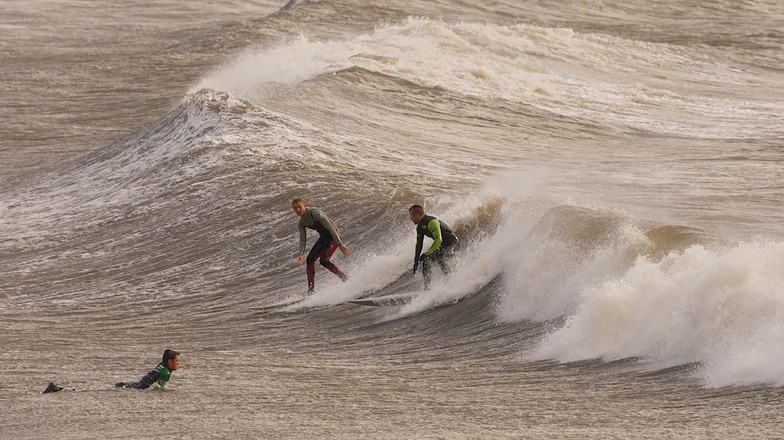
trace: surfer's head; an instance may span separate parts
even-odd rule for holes
[[[415,204],[409,208],[410,219],[411,219],[413,223],[417,224],[421,221],[425,214],[424,208],[420,205]]]
[[[179,352],[170,349],[166,349],[163,354],[162,362],[170,371],[174,371],[178,369],[179,363]]]
[[[295,198],[292,202],[292,208],[295,213],[299,216],[301,217],[305,214],[307,206],[306,202],[303,199],[299,198]]]

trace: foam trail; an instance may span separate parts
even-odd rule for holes
[[[392,248],[391,252],[386,254],[376,254],[366,257],[365,261],[357,265],[352,265],[348,282],[328,282],[322,291],[318,292],[286,310],[293,311],[308,308],[341,304],[347,301],[379,290],[398,280],[406,270],[408,259],[403,250],[409,247],[401,243]],[[323,279],[331,275],[317,265],[318,277]]]

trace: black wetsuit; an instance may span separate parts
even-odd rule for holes
[[[426,289],[430,287],[432,261],[437,262],[444,273],[448,275],[450,271],[446,261],[455,246],[459,241],[449,226],[433,216],[425,215],[416,226],[417,234],[417,240],[413,268],[413,272],[415,273],[421,260],[422,264],[422,271]],[[425,235],[433,239],[433,243],[429,249],[421,254]]]
[[[158,387],[164,387],[170,378],[171,372],[167,366],[162,361],[137,382],[129,382],[131,383],[121,382],[115,384],[115,387],[120,388],[125,388],[144,389],[148,388],[154,384]]]

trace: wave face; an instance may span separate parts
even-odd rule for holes
[[[0,152],[8,166],[0,184],[0,325],[3,345],[0,396],[14,438],[85,438],[125,421],[145,421],[143,408],[170,409],[169,395],[107,391],[112,383],[142,372],[168,346],[183,350],[183,366],[170,383],[182,402],[178,435],[298,438],[320,435],[335,438],[536,438],[571,435],[587,438],[648,435],[698,439],[706,426],[723,437],[769,436],[778,431],[784,356],[783,223],[781,219],[782,57],[781,6],[772,2],[527,2],[360,2],[346,1],[233,2],[192,6],[130,2],[126,15],[114,15],[106,1],[89,10],[73,1],[49,10],[41,1],[10,12],[0,34],[9,36],[3,81],[10,103],[0,114],[6,146]],[[346,283],[317,266],[316,293],[296,303],[306,289],[305,273],[296,263],[298,235],[290,200],[301,197],[334,219],[352,253],[332,258],[350,277]],[[421,275],[411,275],[415,235],[407,210],[417,203],[450,225],[461,240],[448,278],[436,269],[433,289],[423,290]],[[362,307],[346,301],[384,295],[411,296],[410,302],[387,307]],[[31,397],[50,380],[84,392]],[[161,437],[147,423],[136,423],[122,436]],[[107,407],[103,424],[84,416],[92,399]],[[228,407],[249,413],[239,424]]]

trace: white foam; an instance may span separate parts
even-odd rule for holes
[[[251,49],[240,54],[234,62],[222,67],[206,78],[197,86],[225,90],[262,103],[269,84],[295,84],[353,67],[358,67],[428,87],[436,87],[484,99],[513,101],[570,117],[585,118],[659,133],[699,137],[740,138],[781,135],[778,117],[784,110],[784,105],[778,101],[764,100],[758,96],[758,77],[752,80],[735,67],[718,63],[716,57],[702,50],[628,40],[605,35],[581,34],[568,29],[545,28],[528,25],[502,25],[482,23],[449,23],[423,18],[410,18],[404,22],[380,26],[371,33],[347,37],[343,40],[317,41],[303,37],[272,47]]]
[[[292,311],[308,308],[337,305],[379,290],[398,279],[407,269],[408,258],[403,256],[403,247],[408,248],[401,243],[392,248],[390,253],[379,253],[362,256],[363,260],[356,264],[358,255],[339,260],[333,256],[333,261],[344,268],[349,276],[348,282],[341,282],[333,280],[334,276],[316,264],[318,284],[320,286],[317,292],[298,304],[288,309]]]
[[[784,291],[780,269],[784,254],[784,243],[748,243],[722,252],[710,251],[696,245],[681,253],[672,252],[659,262],[640,257],[629,270],[617,277],[597,283],[586,283],[578,292],[576,309],[568,314],[564,325],[550,334],[535,351],[526,357],[531,360],[550,359],[565,361],[592,359],[612,360],[637,357],[652,369],[694,363],[701,364],[700,377],[709,386],[723,386],[764,382],[778,384],[784,382],[784,368],[775,360],[784,358],[784,325]]]

